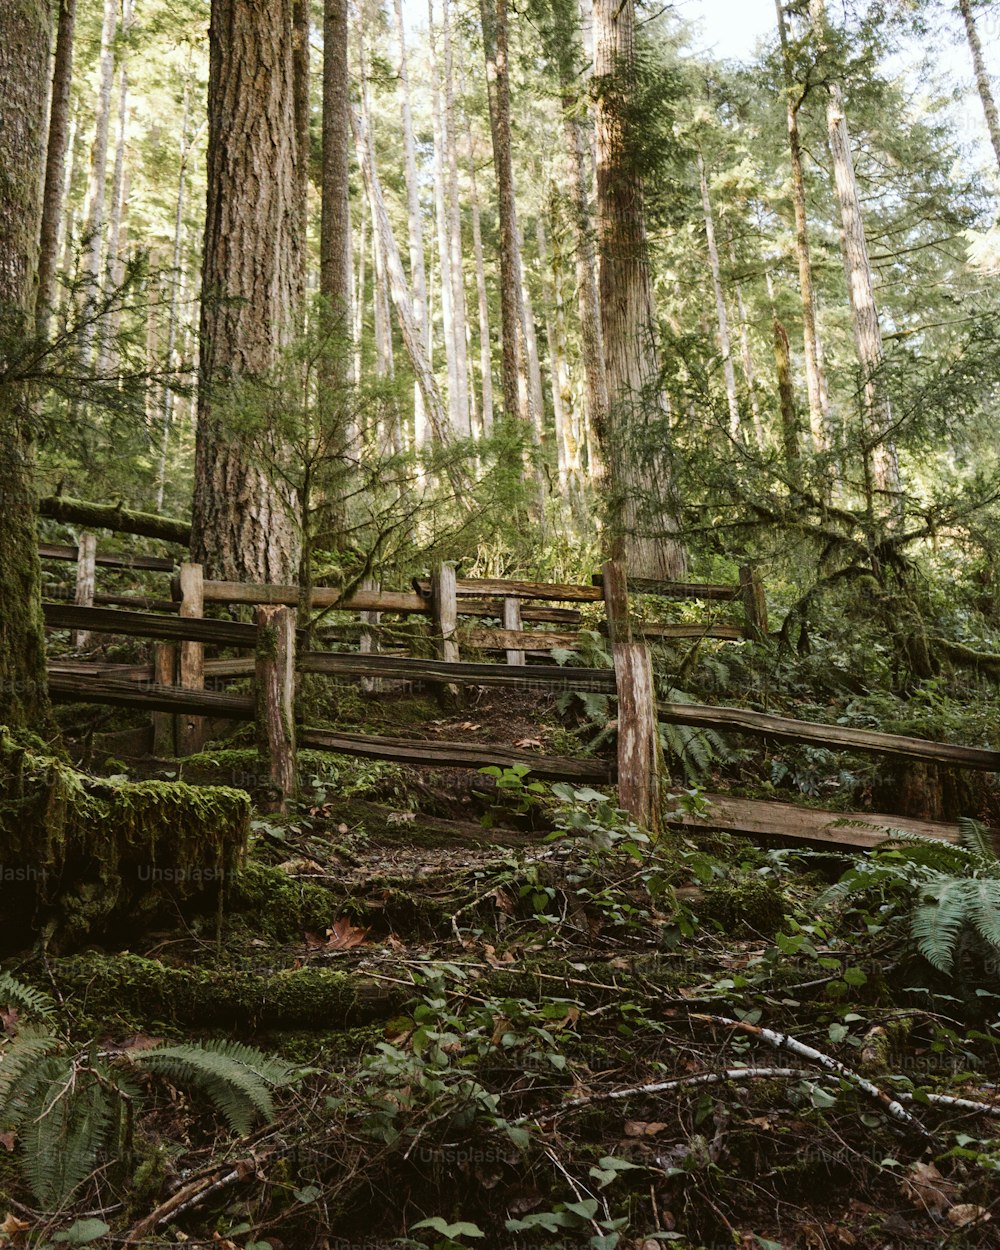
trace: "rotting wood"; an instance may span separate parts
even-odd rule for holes
[[[271,811],[285,811],[296,790],[296,736],[294,718],[295,667],[295,612],[288,606],[263,605],[256,609],[258,641],[255,659],[255,681],[257,740],[259,753],[266,763],[275,795],[268,805]]]
[[[119,606],[140,610],[156,612],[178,613],[180,604],[172,600],[157,599],[139,595],[121,595],[97,592],[93,596],[93,605],[102,606]],[[48,584],[42,586],[42,598],[64,602],[75,602],[75,587]]]
[[[345,599],[341,588],[313,587],[310,597],[310,607],[352,611],[397,612],[404,613],[429,613],[430,605],[424,597],[414,593],[383,591],[358,590]],[[297,606],[300,600],[300,588],[295,585],[278,585],[256,584],[226,581],[205,581],[204,586],[205,602],[231,604],[240,603]]]
[[[187,563],[181,565],[179,578],[181,593],[179,615],[180,619],[200,619],[204,616],[203,571],[201,564]],[[179,647],[177,672],[179,685],[182,689],[199,691],[204,689],[204,645],[198,641],[183,640]],[[201,750],[204,740],[205,729],[203,717],[182,715],[178,720],[175,730],[177,749],[179,755],[194,754]]]
[[[503,631],[508,637],[512,637],[522,632],[522,621],[519,598],[509,596],[504,598],[502,605],[502,619]],[[506,651],[506,661],[508,665],[524,665],[526,661],[525,650],[521,644],[515,643],[508,644]]]
[[[368,758],[389,760],[400,763],[438,767],[481,768],[493,765],[509,767],[519,764],[527,764],[535,776],[542,778],[609,783],[615,767],[608,761],[550,757],[501,745],[491,744],[406,740],[305,728],[299,734],[299,746]]]
[[[832,848],[854,848],[871,849],[883,842],[895,831],[957,844],[962,840],[958,824],[926,821],[884,813],[840,812],[802,807],[796,804],[764,800],[750,800],[719,794],[707,793],[702,796],[709,805],[707,816],[693,816],[683,811],[666,817],[668,825],[723,831],[753,837],[764,836],[826,844]]]
[[[521,622],[569,625],[579,625],[582,621],[582,613],[577,609],[567,608],[528,606],[521,605]],[[502,619],[502,610],[501,601],[460,599],[458,606],[458,616],[486,617]]]
[[[723,731],[743,732],[784,741],[809,744],[814,743],[833,749],[872,753],[994,772],[1000,771],[1000,752],[842,726],[825,725],[735,708],[690,704],[660,703],[659,719],[672,723],[692,725]]]
[[[182,716],[209,716],[224,719],[253,720],[255,711],[253,696],[222,693],[205,690],[191,690],[153,685],[141,686],[132,681],[106,677],[98,679],[66,673],[52,673],[49,679],[49,692],[54,702],[72,702],[102,704],[172,712]]]
[[[638,623],[635,628],[645,638],[651,640],[689,640],[704,639],[720,641],[743,641],[747,633],[742,626],[723,624],[673,623],[668,624]]]
[[[498,629],[473,629],[461,634],[462,641],[470,647],[482,650],[509,651],[523,657],[513,663],[524,664],[523,652],[532,651],[541,654],[557,648],[572,649],[579,644],[579,635],[575,633]]]
[[[740,589],[746,620],[746,637],[752,640],[766,639],[768,632],[768,612],[763,583],[756,567],[748,564],[740,567]]]
[[[433,640],[438,659],[447,664],[459,663],[460,651],[457,636],[458,621],[456,581],[456,569],[453,563],[441,562],[434,569],[431,582],[432,589],[431,602],[433,618]],[[458,684],[446,681],[439,689],[439,697],[445,705],[454,707],[459,701],[460,695]]]
[[[174,684],[177,668],[177,644],[162,642],[155,642],[152,649],[153,661],[151,668],[151,683],[158,686],[170,686]],[[174,755],[176,751],[175,720],[170,714],[155,710],[152,715],[153,747],[154,755],[161,757]]]
[[[121,505],[96,504],[60,496],[50,496],[39,499],[39,515],[62,522],[112,530],[172,542],[186,547],[190,545],[191,528],[189,522],[128,509]]]
[[[739,585],[682,582],[636,577],[630,577],[629,582],[632,593],[643,594],[672,599],[715,600],[731,602],[740,598],[741,591]],[[603,574],[595,574],[593,580],[595,584],[603,584]]]
[[[503,598],[512,597],[557,602],[600,602],[603,598],[603,592],[600,588],[574,584],[548,583],[500,579],[457,579],[456,590],[458,598]],[[414,585],[425,595],[429,588],[429,581],[425,579],[414,579]]]

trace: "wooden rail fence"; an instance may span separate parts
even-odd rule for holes
[[[609,561],[591,586],[457,577],[453,565],[443,564],[404,592],[363,587],[347,595],[335,588],[314,588],[310,607],[358,615],[361,651],[328,651],[309,646],[295,624],[299,587],[205,580],[200,566],[140,556],[103,555],[82,539],[78,548],[45,544],[43,557],[78,562],[75,603],[45,602],[46,624],[81,637],[102,632],[154,640],[151,665],[55,662],[49,666],[52,698],[147,709],[153,713],[155,752],[189,754],[201,748],[208,719],[255,720],[260,754],[266,760],[279,805],[295,791],[295,750],[302,747],[438,767],[527,764],[540,777],[601,784],[618,781],[620,804],[647,828],[657,829],[663,768],[658,725],[661,721],[759,737],[1000,773],[1000,752],[866,730],[820,724],[743,709],[657,702],[649,646],[654,639],[693,638],[737,639],[767,635],[767,612],[760,578],[746,567],[735,585],[628,580],[621,566]],[[367,682],[430,683],[452,702],[469,686],[593,692],[618,700],[618,760],[552,758],[495,744],[414,741],[296,726],[294,712],[297,673]],[[711,796],[719,815],[708,823],[750,834],[762,832],[839,844],[874,845],[886,826],[956,840],[955,826],[880,816],[846,816],[778,803]],[[652,625],[635,621],[629,593],[742,604],[744,623]],[[584,606],[602,604],[613,667],[603,669],[545,663],[555,648],[575,649]],[[147,600],[137,596],[99,596],[94,589],[97,566],[172,574],[172,600]],[[435,655],[431,658],[378,652],[382,613],[427,619]],[[204,616],[207,605],[246,605],[255,608],[253,624]],[[205,688],[207,684],[252,677],[252,695]],[[462,647],[503,653],[506,664],[463,660]],[[205,659],[205,646],[252,652],[249,656]],[[462,618],[498,620],[499,627],[462,628]]]

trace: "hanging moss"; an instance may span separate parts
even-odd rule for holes
[[[52,755],[38,740],[0,728],[0,913],[17,921],[51,917],[63,945],[100,932],[110,922],[150,916],[164,908],[206,893],[216,898],[245,850],[251,806],[245,792],[223,788],[196,788],[179,782],[94,780]],[[24,943],[26,935],[11,924],[0,931],[0,941],[7,947]]]

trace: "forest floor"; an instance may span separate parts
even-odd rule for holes
[[[55,998],[63,1047],[126,1064],[158,1041],[237,1040],[278,1056],[290,1067],[271,1121],[248,1136],[232,1136],[207,1101],[177,1082],[135,1080],[126,1140],[56,1214],[42,1214],[24,1168],[27,1140],[0,1132],[0,1246],[205,1244],[224,1250],[377,1250],[382,1247],[569,1247],[907,1250],[1000,1245],[999,1053],[984,982],[946,982],[899,942],[899,919],[887,888],[880,907],[829,909],[817,901],[846,867],[829,856],[800,861],[724,835],[684,833],[650,845],[596,792],[532,789],[530,777],[422,770],[302,753],[302,797],[287,816],[255,811],[247,865],[225,889],[222,909],[179,906],[139,932],[108,933],[85,950],[27,949],[4,963],[7,973]],[[487,692],[455,714],[412,696],[370,695],[342,713],[380,729],[572,754],[567,731],[550,703]],[[254,754],[236,743],[181,763],[129,759],[129,772],[256,788]],[[0,1000],[0,1048],[27,1025]],[[948,1100],[993,1104],[996,1117]]]

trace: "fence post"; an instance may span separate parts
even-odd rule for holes
[[[179,616],[183,618],[202,618],[204,614],[204,584],[203,569],[200,564],[182,563],[179,576],[180,596]],[[178,674],[180,688],[192,690],[204,690],[204,644],[186,641],[179,644]],[[205,733],[205,717],[181,714],[177,719],[176,728],[177,751],[179,755],[195,754],[202,749]]]
[[[380,622],[380,612],[367,610],[359,613],[360,620],[362,624],[359,647],[360,653],[365,654],[377,653],[379,649],[377,634],[364,626],[371,624],[377,626]],[[382,687],[381,679],[373,677],[362,677],[361,682],[361,689],[367,693],[379,692]],[[381,587],[379,581],[366,577],[359,586],[362,591],[378,591]]]
[[[285,811],[288,799],[296,793],[296,742],[294,721],[296,616],[294,610],[285,606],[262,606],[256,608],[257,641],[255,665],[255,686],[258,757],[266,761],[274,793],[268,805],[271,811]]]
[[[739,577],[741,594],[746,620],[746,637],[757,641],[766,638],[768,633],[768,614],[764,586],[757,567],[751,563],[740,567]]]
[[[520,631],[522,627],[521,607],[519,598],[509,596],[504,598],[502,608],[502,624],[504,630]],[[526,661],[525,651],[520,649],[506,649],[506,661],[508,665],[525,665]]]
[[[154,756],[161,758],[173,757],[176,751],[175,734],[175,717],[167,712],[156,711],[152,713],[153,742],[152,747]],[[171,686],[175,685],[177,661],[177,647],[174,643],[156,642],[153,646],[153,680],[156,685]]]
[[[457,601],[457,580],[455,563],[439,562],[434,566],[431,576],[432,608],[437,655],[440,660],[451,663],[459,661],[460,655],[457,637],[458,620]],[[439,686],[441,701],[446,705],[455,706],[460,698],[458,686],[450,683]]]
[[[642,827],[655,834],[661,831],[660,780],[663,769],[655,689],[650,650],[644,642],[634,640],[630,621],[627,578],[622,563],[610,560],[603,567],[603,583],[609,634],[613,652],[618,704],[618,778],[619,804]]]
[[[77,558],[75,600],[76,606],[93,607],[96,584],[96,553],[97,539],[94,533],[84,532],[79,537]],[[71,644],[74,648],[82,648],[88,645],[90,638],[89,631],[79,630],[72,633]]]

